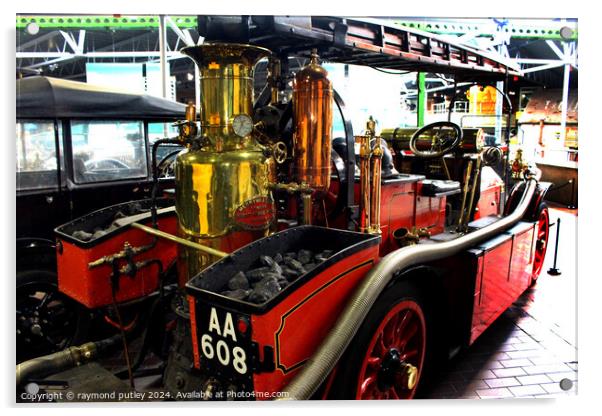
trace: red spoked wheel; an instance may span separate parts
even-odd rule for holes
[[[533,266],[533,270],[531,283],[533,284],[537,279],[543,268],[548,243],[550,223],[549,218],[549,210],[545,205],[539,208],[539,212],[537,225]]]
[[[403,300],[391,309],[386,315],[373,335],[360,368],[357,386],[356,399],[367,400],[408,399],[413,398],[424,362],[426,346],[426,324],[422,309],[418,303],[412,300]]]
[[[435,321],[433,310],[428,308],[421,291],[409,281],[400,281],[387,288],[375,302],[338,365],[335,378],[327,397],[334,399],[354,399],[365,400],[410,399],[414,397],[424,375],[426,366],[434,356],[432,326]]]

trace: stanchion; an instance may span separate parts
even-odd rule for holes
[[[553,267],[546,272],[550,275],[556,276],[561,274],[561,272],[557,267],[557,258],[558,248],[560,229],[561,220],[562,219],[558,218],[555,225],[556,225],[556,238],[555,247],[554,258]]]
[[[569,209],[574,209],[576,208],[575,193],[575,179],[571,179],[570,181],[571,183],[571,198],[570,203],[568,206]]]

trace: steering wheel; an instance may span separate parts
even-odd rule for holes
[[[169,153],[160,160],[157,165],[157,178],[172,178],[175,176],[175,172],[174,167],[177,154],[181,152],[182,149],[178,149]]]
[[[90,160],[85,162],[84,165],[87,171],[112,170],[116,170],[131,169],[128,165],[116,159],[108,158],[103,159],[96,159]]]
[[[410,140],[409,147],[414,155],[421,158],[438,158],[452,151],[459,145],[462,138],[462,128],[453,122],[443,121],[427,124],[414,133]],[[420,138],[426,134],[427,138]],[[430,144],[425,144],[428,140]],[[418,142],[422,142],[419,146]]]

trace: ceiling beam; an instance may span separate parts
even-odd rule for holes
[[[32,39],[18,46],[17,46],[16,50],[17,52],[21,52],[30,47],[35,46],[42,42],[49,40],[55,37],[60,34],[60,31],[56,30],[50,32],[40,36]],[[19,35],[17,35],[18,39]]]

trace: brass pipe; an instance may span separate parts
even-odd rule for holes
[[[292,194],[298,192],[307,193],[307,192],[311,193],[313,190],[311,187],[304,183],[288,182],[290,183],[270,183],[268,187],[274,190],[278,190],[285,191]]]
[[[281,74],[281,64],[280,59],[272,56],[269,60],[268,73],[268,81],[270,85],[271,94],[271,98],[270,103],[274,105],[279,103],[279,96],[278,79]]]
[[[444,157],[442,155],[441,159],[441,163],[443,167],[446,174],[447,179],[451,181],[452,179]]]
[[[462,202],[460,212],[460,216],[457,230],[461,232],[463,225],[464,213],[468,191],[468,188],[471,176],[472,168],[472,160],[469,160],[464,181],[464,185]]]
[[[370,197],[371,198],[370,205],[370,233],[381,233],[380,228],[381,184],[381,165],[383,152],[380,137],[371,136],[375,141],[374,147],[372,150],[370,160],[370,168],[371,172],[370,177],[371,186]]]
[[[173,235],[135,222],[131,224],[132,227],[140,229],[152,235],[192,248],[205,252],[209,254],[220,258],[225,257],[229,255],[228,253],[205,246]]]
[[[360,232],[364,233],[369,232],[370,223],[370,215],[371,211],[370,206],[371,201],[370,198],[370,154],[371,153],[370,146],[370,136],[356,136],[360,141],[360,151],[359,155],[360,159]]]
[[[290,194],[300,193],[303,207],[303,216],[302,220],[303,224],[307,225],[311,225],[312,219],[312,195],[315,190],[305,183],[300,184],[295,182],[288,183],[273,183],[268,186],[272,189],[275,190],[285,191]]]
[[[473,208],[475,194],[476,192],[476,188],[478,184],[478,179],[481,167],[481,158],[478,156],[476,164],[475,173],[473,177],[473,181],[471,189],[469,202],[466,214],[466,218],[464,222],[464,226],[469,223],[471,213]]]
[[[303,223],[306,225],[311,225],[312,221],[312,194],[308,192],[302,192],[301,195],[303,207]]]

